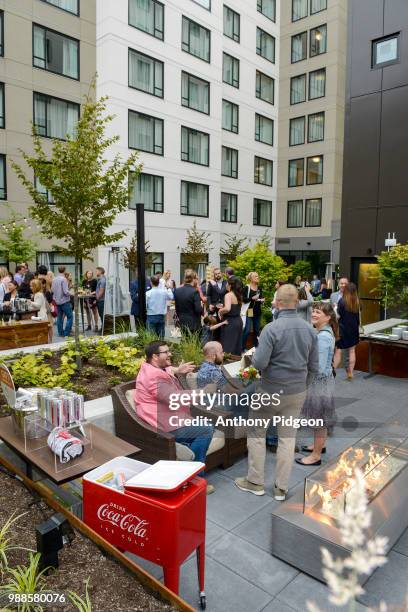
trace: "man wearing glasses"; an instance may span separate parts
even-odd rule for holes
[[[142,365],[136,380],[135,397],[135,403],[137,415],[158,431],[171,432],[179,443],[187,446],[194,452],[195,460],[205,463],[206,454],[213,435],[213,427],[203,425],[195,426],[189,425],[183,426],[184,419],[191,419],[189,396],[189,392],[183,389],[175,374],[187,374],[193,371],[195,366],[191,363],[182,363],[178,368],[171,366],[171,353],[165,341],[155,341],[148,344],[145,350],[146,360]],[[180,395],[180,400],[177,409],[169,409],[170,397],[173,405]]]

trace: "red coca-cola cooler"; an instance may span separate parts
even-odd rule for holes
[[[206,480],[195,475],[204,468],[204,464],[197,462],[160,461],[152,466],[142,462],[124,457],[117,457],[83,476],[83,514],[85,523],[106,540],[119,548],[144,558],[163,567],[165,585],[178,595],[180,566],[194,550],[196,551],[201,608],[205,608],[204,576],[205,560]]]

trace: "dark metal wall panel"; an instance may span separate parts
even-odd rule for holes
[[[383,34],[383,0],[351,0],[349,4],[349,8],[352,17],[349,21],[351,28],[348,38],[348,44],[351,45],[351,66],[347,67],[351,70],[350,89],[350,93],[351,97],[363,95],[381,90],[381,86],[382,70],[372,70],[371,65],[371,41],[384,35]]]
[[[351,257],[366,257],[375,254],[376,242],[377,208],[365,208],[359,209],[355,207],[349,207],[345,204],[342,211],[341,253],[340,254],[340,273],[347,276],[350,274],[350,267]]]
[[[395,232],[399,243],[403,244],[408,243],[408,192],[407,194],[406,205],[395,207],[385,207],[378,210],[376,245],[375,253],[378,253],[383,250],[384,250],[385,238],[388,232]]]
[[[391,65],[383,69],[383,77],[382,90],[408,85],[408,0],[385,0],[384,19],[384,35],[388,35],[400,32],[400,62],[394,65]]]

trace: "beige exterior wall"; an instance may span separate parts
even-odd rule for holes
[[[338,262],[338,243],[341,208],[345,99],[346,45],[347,37],[347,0],[327,0],[327,9],[310,16],[310,0],[308,17],[292,22],[292,0],[282,0],[281,5],[281,41],[280,64],[279,115],[277,230],[276,251],[312,251],[319,250],[330,251],[333,259]],[[307,73],[307,91],[309,72],[322,68],[326,68],[326,94],[323,98],[290,105],[290,81],[291,77]],[[304,200],[312,198],[322,198],[322,220],[321,227],[304,227],[304,210],[303,211],[303,228],[287,228],[287,201],[292,200]],[[324,141],[307,144],[307,118],[309,114],[325,111],[325,128]],[[310,58],[310,29],[327,23],[327,52]],[[306,186],[306,158],[323,154],[323,184]],[[288,163],[290,159],[305,158],[305,173],[304,186],[288,188]],[[307,59],[291,64],[291,36],[308,30]],[[306,116],[305,145],[289,146],[289,119]]]
[[[80,17],[71,14],[41,0],[0,0],[0,10],[4,10],[4,57],[0,59],[0,81],[5,82],[5,129],[0,129],[0,153],[7,154],[7,201],[12,208],[26,215],[31,200],[10,165],[10,158],[20,162],[19,148],[27,152],[32,152],[31,125],[33,118],[33,91],[39,92],[73,102],[80,103],[84,95],[88,92],[90,83],[96,71],[96,0],[80,0]],[[80,40],[80,77],[79,81],[33,67],[32,48],[32,26],[33,22]],[[52,246],[36,232],[35,238],[38,245],[38,251],[52,251]],[[8,218],[1,200],[0,205],[0,222]]]

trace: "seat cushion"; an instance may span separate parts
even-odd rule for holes
[[[125,394],[126,399],[132,408],[135,410],[134,394],[135,390],[136,389],[129,389]]]
[[[215,429],[214,434],[208,449],[207,451],[207,455],[209,455],[221,449],[225,446],[225,436],[223,431]]]
[[[185,377],[188,389],[197,389],[197,373],[195,372],[191,372],[186,374],[186,377]]]

